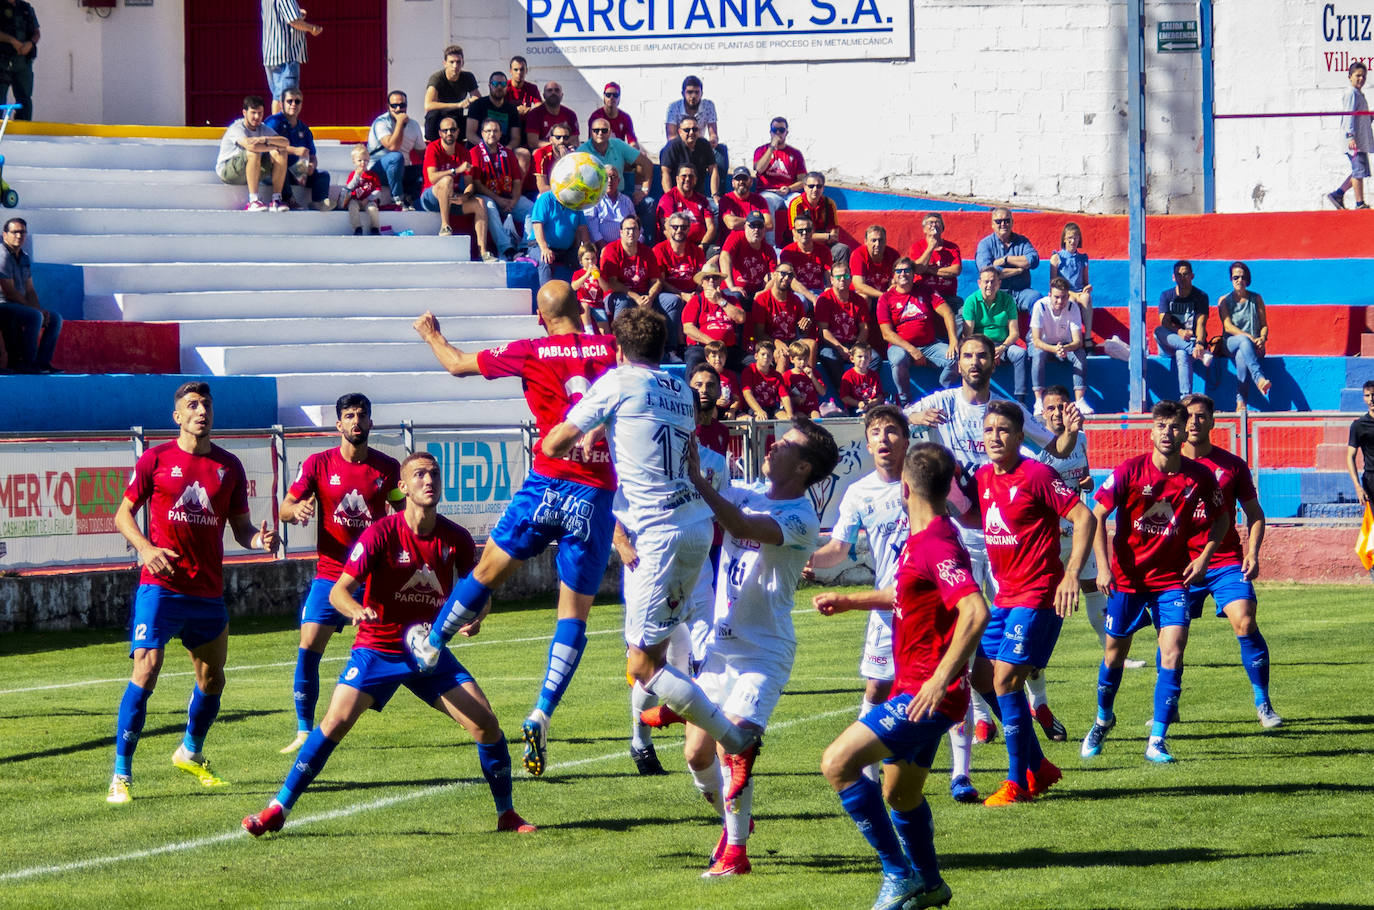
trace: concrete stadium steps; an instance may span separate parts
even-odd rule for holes
[[[472,317],[522,317],[532,319],[529,290],[504,287],[504,270],[499,266],[489,266],[469,284],[457,287],[383,288],[368,289],[367,284],[350,289],[263,290],[259,289],[132,293],[114,293],[112,302],[123,319],[135,321],[302,318],[334,320],[356,317],[406,317],[412,320],[426,309],[459,313]],[[448,333],[447,323],[441,320],[441,327]]]
[[[414,317],[375,317],[365,316],[316,318],[245,318],[181,320],[179,324],[181,349],[208,346],[236,346],[261,344],[269,340],[285,345],[339,344],[351,346],[420,341],[412,326]],[[439,317],[444,334],[457,346],[491,347],[509,340],[538,334],[537,318],[533,316],[481,316],[450,314]]]
[[[522,399],[520,379],[514,377],[490,381],[475,378],[457,379],[438,369],[436,363],[435,369],[400,372],[342,371],[308,373],[280,373],[276,375],[279,408],[296,408],[334,402],[344,391],[361,390],[375,403],[413,402],[417,400],[442,401],[497,400],[503,404],[488,415],[487,422],[503,423],[511,402]]]
[[[396,402],[373,402],[372,416],[375,422],[382,425],[411,421],[417,426],[432,426],[450,424],[501,426],[506,427],[533,419],[526,403],[521,399],[476,399],[452,401]],[[334,403],[282,409],[278,419],[285,425],[307,425],[332,427],[336,421]]]
[[[373,287],[400,289],[456,288],[491,285],[504,273],[504,265],[466,262],[379,262],[356,264],[286,264],[276,261],[227,261],[186,264],[176,263],[89,263],[78,261],[71,264],[83,266],[86,297],[122,293],[138,293],[223,290],[238,291],[274,290],[281,291],[336,289],[341,291]],[[399,243],[410,238],[371,238],[376,243]]]
[[[197,171],[214,176],[214,167],[218,157],[219,140],[112,139],[97,137],[54,137],[20,136],[6,135],[4,150],[7,166],[53,168],[106,169],[114,162],[124,169],[171,171]],[[322,169],[346,175],[351,169],[350,143],[316,139],[317,157]]]
[[[219,375],[273,375],[285,367],[301,372],[325,373],[347,367],[372,373],[419,372],[438,368],[438,363],[429,347],[416,337],[412,341],[336,343],[332,342],[189,346],[183,343],[181,350],[183,372],[207,371]]]
[[[303,211],[283,215],[248,213],[239,208],[200,210],[144,208],[61,208],[27,209],[22,198],[17,212],[29,220],[35,240],[61,234],[84,235],[187,234],[210,235],[351,236],[352,228],[346,211],[321,212]],[[379,213],[382,234],[396,235],[405,230],[413,231],[417,236],[436,236],[439,225],[438,213],[420,212],[383,211]]]
[[[37,232],[33,241],[33,259],[48,262],[92,264],[99,263],[212,263],[228,261],[355,265],[378,263],[470,262],[470,239],[464,235],[396,237],[364,236],[294,236],[285,222],[296,217],[268,215],[279,223],[282,233],[273,235],[237,234],[163,234],[45,235]]]
[[[152,208],[186,210],[210,209],[229,210],[242,210],[247,200],[247,187],[217,183],[197,183],[174,185],[163,182],[140,182],[122,183],[31,180],[12,184],[20,196],[20,208],[29,209],[87,207],[92,208]],[[307,216],[307,212],[275,213],[263,211],[253,217],[286,219]]]
[[[125,184],[160,184],[175,192],[186,185],[223,185],[217,175],[211,170],[139,170],[121,167],[108,167],[103,169],[72,167],[11,165],[7,162],[5,169],[5,180],[17,189],[36,181],[43,182],[63,182],[87,185],[96,183]]]

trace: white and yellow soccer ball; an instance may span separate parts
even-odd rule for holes
[[[587,152],[569,152],[556,162],[550,176],[550,184],[556,200],[569,209],[580,210],[596,205],[602,197],[606,189],[607,181],[606,169],[597,158]]]

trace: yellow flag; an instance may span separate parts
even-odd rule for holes
[[[1356,552],[1367,571],[1374,568],[1374,511],[1368,503],[1364,513],[1361,531],[1356,542]]]

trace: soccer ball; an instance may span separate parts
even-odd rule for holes
[[[593,206],[598,203],[606,189],[607,177],[605,168],[597,158],[587,152],[573,152],[566,154],[555,163],[550,176],[551,188],[557,201],[569,209],[579,210]]]

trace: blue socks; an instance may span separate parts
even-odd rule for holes
[[[1106,724],[1114,717],[1114,702],[1123,676],[1124,666],[1112,669],[1104,662],[1099,666],[1098,689],[1098,708],[1097,721]]]
[[[878,785],[866,777],[862,777],[839,793],[841,803],[868,842],[877,851],[884,873],[907,877],[912,874],[911,864],[903,850],[892,821],[889,817]]]
[[[188,722],[183,741],[184,748],[195,755],[200,753],[207,734],[220,709],[221,695],[217,693],[212,695],[204,694],[197,685],[193,690],[188,709]]]
[[[1269,652],[1267,643],[1257,628],[1247,636],[1238,636],[1242,663],[1251,683],[1254,694],[1254,702],[1257,708],[1269,702]]]
[[[1154,694],[1153,719],[1151,737],[1162,737],[1166,735],[1170,717],[1177,706],[1181,690],[1183,667],[1172,669],[1159,667]]]
[[[1031,718],[1028,704],[1023,689],[1009,694],[996,696],[996,702],[999,706],[1008,756],[1009,768],[1007,778],[1024,788],[1028,785],[1026,774],[1028,757],[1025,740],[1027,732],[1034,739],[1034,731],[1030,728]]]
[[[313,720],[319,696],[319,668],[323,654],[300,647],[295,673],[293,693],[299,731],[308,732],[314,727]]]
[[[1003,721],[1003,709],[999,703],[1000,696],[996,694],[995,690],[991,690],[978,693],[987,705],[999,723]]]
[[[923,800],[919,806],[909,811],[892,810],[891,816],[895,829],[926,889],[938,887],[942,882],[933,842],[934,832],[933,818],[928,801]]]
[[[470,574],[458,581],[446,603],[437,616],[431,628],[429,642],[436,648],[442,647],[448,643],[462,626],[476,618],[488,601],[492,592],[490,588],[476,580],[474,575]]]
[[[328,738],[316,727],[310,734],[293,763],[284,783],[274,800],[289,812],[299,797],[322,769],[338,743]]]
[[[114,773],[123,776],[131,776],[132,758],[146,720],[146,707],[151,692],[130,681],[127,686],[120,704],[117,718]]]
[[[545,678],[535,708],[550,718],[569,685],[587,644],[586,623],[582,620],[569,618],[557,620],[554,636],[549,647]]]
[[[479,761],[483,775],[489,786],[498,815],[513,808],[511,772],[511,761],[506,737],[502,736],[496,743],[488,744],[477,743]]]

